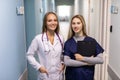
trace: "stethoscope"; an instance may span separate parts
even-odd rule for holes
[[[48,45],[49,40],[47,34],[48,33],[42,33],[42,37],[41,37],[44,48],[44,50],[45,54],[49,54],[50,52],[49,43]],[[57,36],[60,42],[62,49],[63,52],[63,44],[58,34],[56,33],[55,33]],[[43,40],[43,36],[46,35],[47,39],[46,41]],[[48,76],[49,78],[49,75]]]
[[[49,40],[47,34],[46,32],[45,34],[47,38],[47,42],[45,41],[44,43],[43,39],[44,33],[42,33],[42,40],[44,48],[44,52],[48,52],[49,54],[50,50],[48,44],[49,46],[48,42]],[[62,49],[63,51],[63,44],[57,32],[56,34],[60,42]],[[44,44],[48,43],[47,44],[47,45]]]

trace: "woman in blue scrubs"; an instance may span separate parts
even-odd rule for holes
[[[68,34],[68,39],[65,43],[64,50],[64,62],[66,66],[65,76],[65,80],[94,80],[94,76],[95,64],[102,64],[103,62],[103,54],[101,54],[105,51],[103,49],[95,39],[91,37],[86,34],[86,26],[85,21],[82,15],[75,15],[71,20],[70,27],[69,36]],[[84,56],[78,53],[77,48],[77,42],[80,41],[93,41],[95,44],[95,51],[94,55],[87,57],[89,56]]]

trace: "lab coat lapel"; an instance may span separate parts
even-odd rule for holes
[[[59,39],[57,35],[55,33],[54,40],[54,44],[53,45],[48,41],[46,33],[44,33],[43,36],[43,41],[46,47],[47,46],[48,48],[48,45],[54,48],[59,42]]]
[[[55,34],[54,39],[54,46],[56,46],[59,42],[58,36]]]
[[[43,40],[45,51],[49,51],[49,46],[47,45],[49,45],[46,33],[44,33],[42,39],[43,37]]]

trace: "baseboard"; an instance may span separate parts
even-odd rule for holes
[[[112,80],[120,80],[120,78],[108,64],[108,73]]]
[[[27,69],[25,69],[21,76],[20,76],[18,80],[27,80]]]

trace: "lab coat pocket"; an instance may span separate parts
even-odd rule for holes
[[[46,75],[47,74],[43,73],[38,72],[38,80],[46,80]]]
[[[64,80],[64,73],[63,70],[60,74],[59,80]]]

